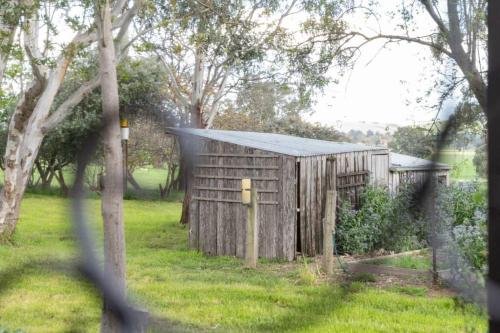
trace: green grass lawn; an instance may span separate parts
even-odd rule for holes
[[[241,260],[230,257],[206,257],[187,248],[187,230],[177,223],[181,206],[179,202],[141,201],[126,200],[125,204],[128,284],[131,299],[150,310],[153,315],[168,319],[172,324],[173,331],[262,332],[462,332],[468,329],[486,331],[486,318],[472,305],[463,312],[455,307],[453,299],[446,297],[429,296],[399,288],[378,288],[360,282],[348,285],[330,284],[303,276],[304,264],[291,264],[261,260],[257,270],[245,269]],[[86,283],[72,278],[73,272],[62,264],[63,271],[52,271],[51,265],[54,261],[63,263],[76,257],[74,239],[70,231],[67,215],[68,199],[30,194],[23,202],[21,219],[12,245],[0,245],[0,327],[11,329],[20,328],[27,332],[97,332],[99,327],[100,302],[94,290]],[[100,234],[99,201],[94,198],[87,201],[96,236]]]
[[[442,150],[440,157],[440,162],[442,162],[451,165],[453,169],[450,174],[453,181],[468,181],[473,180],[477,178],[476,171],[473,162],[475,152],[473,151]]]
[[[431,269],[432,265],[430,257],[427,255],[406,255],[402,256],[388,258],[374,259],[367,262],[368,263],[378,265],[385,265],[403,268],[424,270]]]

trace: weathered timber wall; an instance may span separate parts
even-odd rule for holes
[[[301,251],[305,254],[311,256],[322,253],[322,220],[325,216],[326,190],[335,188],[338,192],[339,200],[349,200],[355,207],[358,202],[362,190],[368,183],[388,187],[389,175],[389,158],[388,151],[384,149],[376,150],[344,153],[327,156],[301,157],[297,159],[300,164],[299,186],[300,232]],[[333,163],[327,161],[331,158],[335,159]]]
[[[210,255],[231,255],[241,257],[245,256],[246,209],[241,202],[241,178],[252,178],[252,186],[257,188],[259,208],[259,256],[267,258],[279,258],[291,260],[295,257],[295,181],[295,158],[267,152],[251,148],[212,140],[196,138],[197,147],[194,159],[190,184],[192,184],[190,208],[190,246]]]
[[[449,185],[449,170],[437,170],[433,171],[429,170],[402,170],[391,170],[389,177],[389,188],[392,193],[396,193],[401,185],[406,184],[410,184],[423,185],[426,179],[429,175],[443,184],[447,186]]]

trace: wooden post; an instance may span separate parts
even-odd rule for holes
[[[430,180],[429,179],[430,183],[428,191],[430,193],[428,205],[429,219],[430,219],[432,256],[432,272],[433,284],[437,285],[438,283],[439,275],[438,277],[437,256],[438,243],[437,240],[437,225],[438,221],[436,204],[437,202],[437,180],[433,176]]]
[[[256,268],[257,261],[258,255],[258,227],[259,229],[258,213],[257,192],[254,186],[251,189],[251,201],[249,205],[247,205],[246,243],[245,260],[246,266],[252,268]]]
[[[327,190],[326,211],[326,216],[323,221],[323,268],[328,277],[331,277],[333,274],[333,233],[335,229],[336,200],[337,194],[335,190]]]

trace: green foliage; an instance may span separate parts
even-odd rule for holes
[[[479,177],[483,177],[483,178],[487,177],[487,167],[488,163],[487,150],[487,146],[488,145],[484,144],[475,149],[476,150],[473,158],[473,162],[476,172],[476,173]]]
[[[118,67],[118,78],[119,82],[121,115],[131,119],[131,134],[130,143],[131,147],[129,159],[132,172],[134,168],[153,165],[161,167],[165,157],[172,149],[168,149],[164,143],[166,138],[163,126],[174,125],[177,121],[177,116],[168,102],[165,101],[164,89],[167,79],[157,60],[150,58],[131,59],[126,57]],[[41,185],[45,192],[51,185],[53,180],[58,180],[60,189],[63,193],[67,193],[63,169],[67,169],[76,159],[76,154],[80,151],[85,140],[96,133],[101,125],[101,103],[100,90],[96,89],[85,97],[73,110],[71,114],[57,127],[48,133],[44,139],[40,149],[30,183],[31,187]],[[93,75],[95,70],[95,63],[91,60],[92,54],[88,53],[83,57],[77,59],[54,102],[53,111],[76,89]],[[0,96],[0,155],[4,156],[9,117],[15,105],[16,97],[10,96]],[[94,163],[101,164],[101,152],[99,148],[94,159]],[[154,124],[148,127],[143,124]],[[155,189],[159,188],[157,182]],[[144,132],[150,135],[144,136]]]
[[[469,224],[476,219],[476,215],[479,213],[486,213],[486,189],[476,182],[469,182],[471,183],[453,184],[448,187],[444,187],[440,189],[438,199],[438,205],[441,216],[450,220],[452,226]]]
[[[435,150],[436,140],[435,135],[426,128],[417,126],[408,126],[404,127],[400,127],[394,132],[393,139],[389,144],[389,148],[399,153],[406,154],[423,158],[429,158]]]
[[[401,189],[399,193],[392,198],[385,188],[366,187],[361,195],[360,210],[353,210],[350,203],[342,202],[339,211],[339,222],[336,233],[337,242],[342,252],[353,254],[367,253],[375,250],[382,249],[396,251],[410,250],[422,247],[422,243],[425,238],[425,232],[418,213],[414,207],[411,187]]]
[[[439,162],[449,164],[452,168],[450,175],[452,180],[459,181],[472,181],[478,178],[479,175],[476,172],[473,162],[474,152],[472,151],[442,150],[439,155]]]
[[[317,283],[317,278],[315,274],[308,265],[306,260],[303,261],[303,265],[298,271],[298,283],[304,285],[313,285]]]
[[[394,290],[407,295],[412,296],[419,297],[423,297],[427,295],[428,290],[426,287],[406,286],[402,286],[394,288]]]
[[[238,130],[277,133],[317,139],[336,141],[347,141],[333,126],[324,125],[317,123],[310,123],[303,120],[301,116],[311,113],[310,101],[301,96],[294,87],[269,81],[254,83],[247,82],[244,89],[238,93],[235,103],[227,102],[225,110],[217,115],[214,122],[214,128],[229,130]]]
[[[1,325],[0,328],[0,333],[24,333],[26,332],[20,329],[11,330],[3,327]]]
[[[487,261],[487,206],[485,190],[477,183],[464,183],[466,184],[453,185],[448,188],[441,189],[438,198],[438,204],[440,220],[440,227],[443,233],[452,254],[454,261],[451,265],[467,265],[477,272],[486,273]],[[452,267],[452,269],[458,269],[462,267]]]
[[[402,268],[415,269],[427,270],[431,268],[431,261],[427,253],[426,255],[408,255],[389,258],[375,259],[369,261],[370,264],[381,265],[385,265],[398,267]]]

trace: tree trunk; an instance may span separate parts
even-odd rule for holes
[[[31,172],[34,162],[34,158],[30,158],[21,164],[21,147],[26,134],[28,121],[45,86],[45,82],[33,81],[30,87],[26,90],[18,104],[10,120],[4,159],[5,163],[4,178],[4,186],[0,195],[0,236],[1,240],[6,240],[10,239],[15,229],[19,215],[20,203],[24,194]],[[35,141],[35,136],[30,139]],[[39,145],[41,144],[41,139]]]
[[[193,76],[192,98],[191,99],[190,111],[191,127],[198,128],[204,128],[205,126],[203,118],[202,101],[203,89],[202,90],[204,72],[205,56],[203,48],[199,46],[196,51],[195,58],[195,66]],[[181,159],[181,165],[183,176],[185,194],[184,198],[180,223],[185,225],[189,224],[189,201],[191,194],[189,179],[190,169],[185,157]],[[181,151],[186,155],[186,150],[181,147]],[[203,28],[199,28],[200,31]]]
[[[65,180],[63,171],[63,167],[59,166],[55,172],[54,175],[60,186],[60,189],[63,196],[68,196],[69,194],[69,188],[66,183]]]
[[[131,170],[127,170],[127,179],[128,183],[130,183],[136,191],[143,191],[142,187],[139,184],[135,179],[130,171]]]
[[[465,51],[462,42],[462,35],[458,11],[458,0],[448,0],[447,2],[449,22],[449,32],[447,37],[448,43],[452,52],[452,58],[454,59],[466,78],[470,88],[484,112],[486,112],[487,106],[486,85],[474,62],[469,57]]]
[[[10,240],[15,230],[18,221],[20,209],[20,205],[31,174],[31,168],[26,167],[21,170],[20,168],[7,167],[4,176],[5,185],[0,195],[0,237],[2,242]]]
[[[96,4],[96,20],[99,38],[98,42],[99,56],[99,64],[101,83],[101,91],[103,111],[103,118],[105,122],[105,129],[103,137],[103,142],[105,166],[105,174],[103,178],[104,186],[102,194],[102,204],[101,209],[104,225],[104,237],[105,267],[106,275],[113,279],[113,284],[119,294],[125,297],[125,246],[123,212],[123,161],[119,122],[119,102],[115,50],[112,31],[111,13],[108,0]],[[103,308],[101,327],[101,332],[121,332],[122,328],[119,320],[105,301]]]

